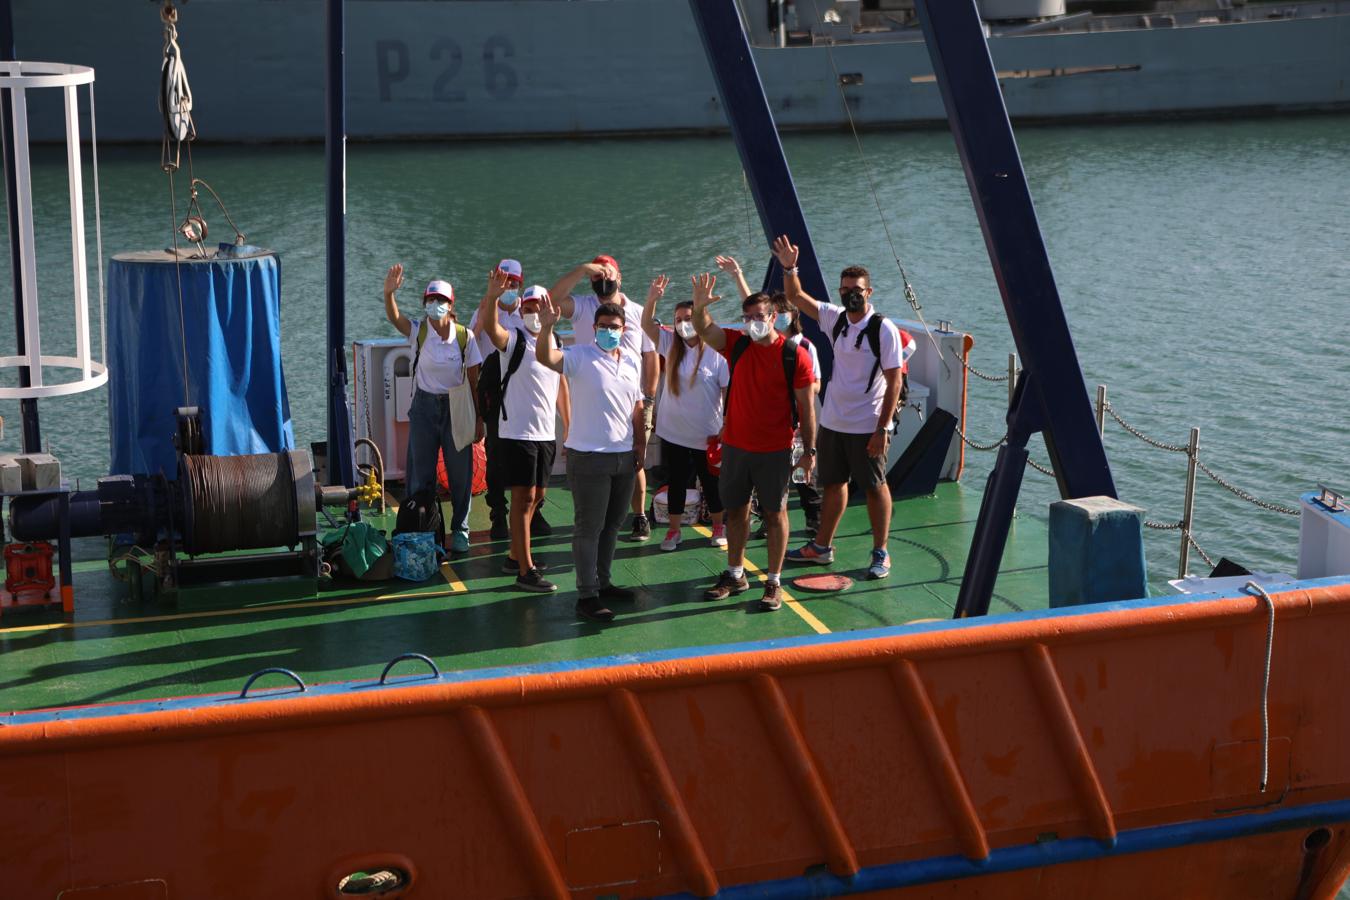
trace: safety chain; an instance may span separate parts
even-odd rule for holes
[[[1211,558],[1196,541],[1191,533],[1187,530],[1186,537],[1188,542],[1199,554],[1204,560],[1207,565],[1213,568],[1215,564]]]
[[[1103,407],[1111,416],[1119,424],[1128,432],[1146,443],[1158,449],[1185,454],[1188,454],[1188,447],[1180,445],[1169,444],[1150,437],[1140,431],[1123,420],[1115,410],[1110,402],[1106,401]]]
[[[1271,502],[1262,500],[1250,494],[1225,480],[1212,471],[1207,465],[1197,459],[1196,466],[1217,484],[1244,501],[1248,502],[1273,512],[1291,516],[1300,516],[1299,510]]]
[[[1149,528],[1153,529],[1166,531],[1173,530],[1179,530],[1183,523],[1180,521],[1173,523],[1160,523],[1149,520],[1145,520],[1144,525]]]
[[[1028,457],[1027,462],[1030,466],[1043,474],[1054,478],[1054,472],[1050,469],[1042,466],[1033,459]]]
[[[959,425],[957,425],[956,430],[963,442],[968,446],[975,450],[985,452],[989,452],[997,449],[1004,444],[1007,438],[1007,432],[996,441],[987,445],[978,444],[967,437]]]
[[[960,357],[960,361],[962,366],[970,373],[983,380],[996,383],[1008,381],[1010,376],[1007,374],[996,376],[985,373],[970,365],[964,357]]]

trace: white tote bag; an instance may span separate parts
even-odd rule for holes
[[[452,436],[457,451],[461,451],[473,442],[476,430],[476,413],[475,402],[467,378],[467,368],[463,349],[461,349],[461,383],[449,389],[449,411],[451,419]],[[456,324],[456,329],[464,327]]]

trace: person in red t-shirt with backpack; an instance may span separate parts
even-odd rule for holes
[[[800,432],[804,451],[798,464],[808,479],[815,462],[815,415],[812,368],[809,353],[798,344],[790,344],[774,328],[776,314],[768,295],[756,292],[742,301],[743,329],[721,328],[714,323],[707,308],[721,298],[713,294],[716,277],[707,273],[693,278],[693,324],[700,337],[728,360],[730,375],[722,436],[722,454],[719,490],[725,510],[728,546],[728,568],[702,596],[711,602],[742,593],[750,588],[744,572],[744,553],[748,535],[751,492],[757,493],[767,528],[768,555],[764,593],[757,606],[768,612],[781,608],[780,575],[786,550],[788,532],[785,499],[793,468],[792,441],[800,418]]]

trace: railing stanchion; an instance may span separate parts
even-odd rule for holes
[[[1015,387],[1017,379],[1018,371],[1017,356],[1015,352],[1008,355],[1008,404],[1010,409],[1012,407]]]
[[[1191,535],[1198,456],[1199,436],[1199,427],[1191,427],[1187,450],[1188,464],[1186,486],[1181,524],[1181,541],[1178,571],[1178,578],[1185,578],[1188,570]]]
[[[1107,389],[1105,385],[1099,384],[1097,389],[1096,410],[1096,417],[1099,434],[1104,435],[1104,430],[1106,399]]]

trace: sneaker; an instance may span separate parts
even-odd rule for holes
[[[640,542],[648,540],[651,534],[650,524],[648,518],[642,514],[634,515],[631,534],[629,540],[636,542]]]
[[[704,601],[715,601],[722,600],[730,596],[737,595],[749,589],[749,583],[743,574],[740,578],[733,577],[728,570],[724,570],[713,587],[706,590],[703,595]]]
[[[517,577],[514,583],[518,589],[534,592],[543,593],[553,592],[557,590],[557,585],[543,578],[538,568],[533,568]]]
[[[577,602],[575,608],[576,615],[582,618],[597,622],[609,622],[613,620],[614,614],[611,610],[604,606],[601,600],[597,597],[580,597]]]
[[[889,553],[884,549],[873,549],[871,557],[871,564],[867,571],[867,578],[870,580],[876,580],[886,578],[890,572]]]
[[[710,541],[712,546],[722,548],[726,548],[728,544],[724,525],[714,525],[711,530],[711,536]]]
[[[682,540],[682,531],[678,528],[671,528],[667,532],[659,547],[663,551],[673,551],[678,548]]]
[[[537,536],[546,537],[553,535],[553,530],[551,526],[545,519],[541,511],[536,509],[532,517],[530,529],[532,536]]]
[[[510,530],[507,517],[504,513],[498,514],[495,510],[492,515],[489,535],[491,540],[509,540],[510,536]]]
[[[517,575],[521,574],[520,562],[509,557],[503,560],[502,571],[505,574],[512,574]],[[536,561],[534,565],[535,571],[543,572],[548,570],[547,564]]]
[[[761,611],[776,611],[780,609],[782,604],[781,595],[781,588],[779,583],[769,582],[765,582],[763,594],[758,602],[757,609]]]
[[[634,602],[637,598],[636,592],[630,589],[611,584],[600,587],[599,594],[600,599],[607,601],[626,602]]]
[[[457,530],[453,534],[450,548],[453,553],[466,553],[469,549],[469,535],[467,531],[461,531]]]
[[[787,552],[785,558],[788,562],[814,564],[831,564],[834,560],[834,547],[821,547],[812,540],[801,547]]]

